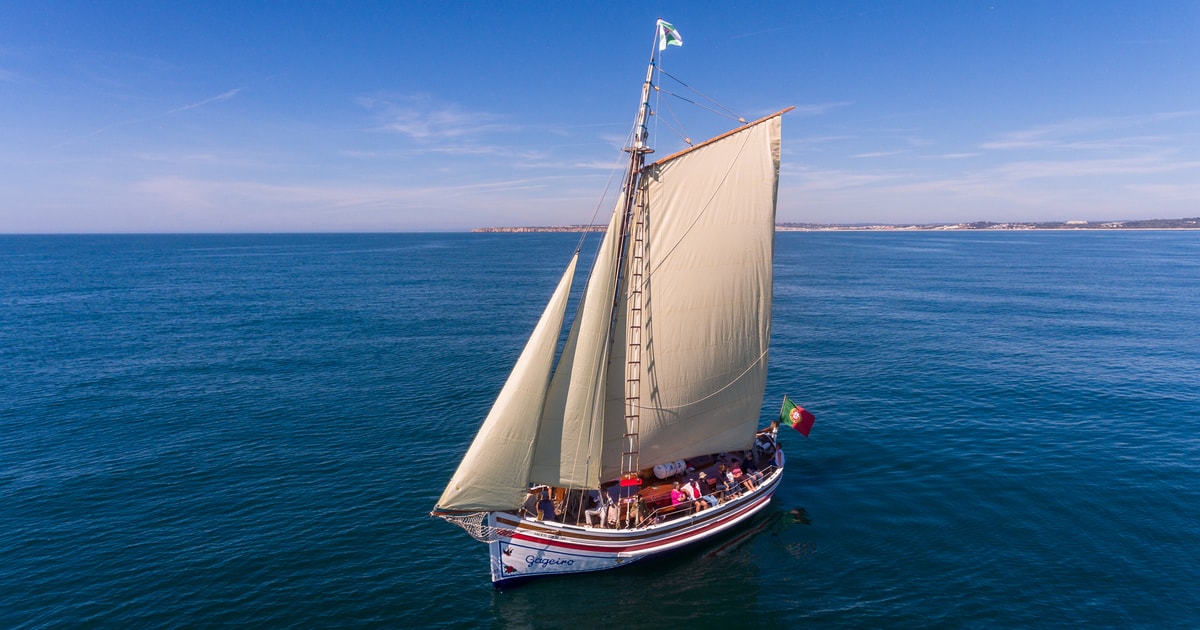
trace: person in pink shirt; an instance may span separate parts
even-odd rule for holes
[[[670,494],[672,506],[676,506],[688,499],[682,490],[681,490],[679,482],[674,482],[673,488]]]

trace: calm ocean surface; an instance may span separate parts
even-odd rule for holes
[[[779,233],[773,343],[763,423],[775,415],[785,392],[818,416],[810,439],[787,431],[788,474],[767,515],[712,543],[625,570],[537,582],[499,593],[489,585],[485,548],[455,527],[426,517],[505,377],[577,241],[577,235],[458,234],[0,237],[0,628],[217,626],[297,627],[675,627],[694,620],[698,627],[1200,627],[1200,232],[971,233]],[[792,508],[804,508],[811,522],[792,522]]]

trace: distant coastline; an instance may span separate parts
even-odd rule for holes
[[[805,223],[778,223],[775,231],[951,231],[974,230],[1200,230],[1200,217],[1192,218],[1090,222],[1085,221],[1025,222],[998,222],[982,221],[969,223],[891,224],[827,224]],[[523,227],[496,227],[477,228],[471,231],[481,233],[602,232],[607,228],[603,225],[568,225],[564,226]]]

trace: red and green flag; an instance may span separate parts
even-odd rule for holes
[[[815,416],[810,412],[798,406],[785,395],[781,412],[781,422],[785,421],[790,423],[795,430],[807,437],[815,421]]]

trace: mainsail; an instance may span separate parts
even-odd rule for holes
[[[640,382],[640,464],[645,467],[698,455],[749,448],[758,420],[765,383],[771,319],[774,228],[780,152],[780,112],[642,168],[636,179],[636,201],[630,211],[623,202],[615,209],[556,368],[550,374],[576,254],[504,388],[439,502],[436,511],[509,510],[519,507],[530,484],[593,489],[621,475],[622,435],[631,429],[625,425],[627,278],[633,248],[622,248],[623,229],[635,224],[645,227],[641,345],[636,377]]]
[[[749,449],[757,424],[766,380],[772,304],[774,225],[780,157],[780,113],[645,167],[640,181],[643,200],[636,209],[647,214],[643,347],[640,365],[642,389],[640,432],[641,463],[646,466],[704,454]],[[621,422],[623,389],[610,382],[606,422]],[[623,361],[624,344],[615,344],[611,366]]]

